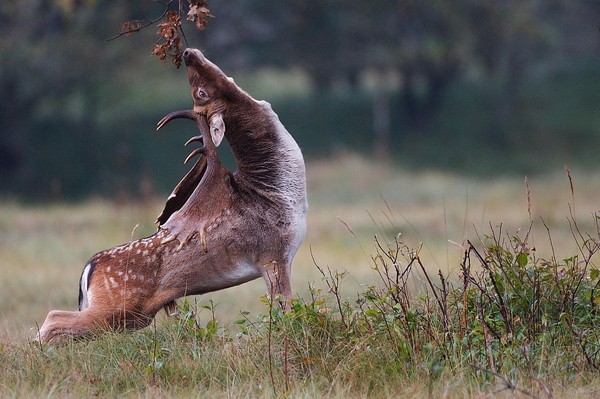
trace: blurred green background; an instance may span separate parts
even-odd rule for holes
[[[298,142],[309,161],[350,151],[409,170],[442,170],[475,176],[539,174],[567,165],[597,170],[600,163],[600,1],[435,0],[279,1],[209,0],[212,17],[206,30],[198,33],[190,23],[183,23],[188,46],[199,48],[254,97],[269,101]],[[191,107],[186,72],[149,55],[157,38],[155,25],[133,35],[107,40],[120,32],[122,22],[133,19],[152,19],[162,14],[164,4],[150,0],[112,1],[91,0],[3,0],[0,6],[0,196],[31,201],[80,199],[98,195],[128,199],[168,192],[188,168],[181,163],[189,151],[181,145],[195,132],[192,124],[176,121],[159,134],[155,133],[155,123],[168,112]]]

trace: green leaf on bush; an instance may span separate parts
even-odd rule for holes
[[[517,263],[520,267],[524,267],[527,265],[528,261],[528,253],[524,252],[522,252],[517,255]]]

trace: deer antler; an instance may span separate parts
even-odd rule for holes
[[[156,221],[159,225],[163,225],[170,217],[173,213],[179,210],[187,201],[200,182],[206,171],[207,167],[207,157],[201,157],[192,168],[177,185],[165,203],[165,207],[162,212],[158,217]],[[170,113],[162,118],[157,124],[157,131],[174,119],[189,119],[194,120],[201,135],[194,136],[185,143],[186,146],[193,142],[200,142],[204,144],[204,147],[193,150],[184,161],[184,165],[192,158],[197,155],[202,154],[207,155],[207,150],[211,151],[211,157],[217,158],[216,149],[212,140],[204,140],[203,135],[208,133],[209,128],[206,119],[206,117],[191,110],[184,110]]]

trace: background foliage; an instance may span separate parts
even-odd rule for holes
[[[598,166],[600,82],[600,3],[580,1],[413,1],[409,0],[337,1],[211,1],[209,28],[199,33],[190,23],[182,44],[200,48],[254,96],[270,101],[309,159],[328,156],[344,148],[396,162],[404,167],[449,170],[478,175],[544,172],[564,163],[594,168]],[[32,199],[81,197],[92,194],[128,196],[168,191],[185,171],[179,162],[185,155],[181,146],[192,129],[183,123],[158,136],[153,134],[155,122],[170,111],[191,106],[185,73],[150,56],[157,39],[155,26],[111,41],[125,21],[157,18],[164,11],[164,3],[152,1],[118,2],[95,0],[8,0],[0,4],[0,192]]]

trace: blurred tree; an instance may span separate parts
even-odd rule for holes
[[[0,57],[2,64],[0,71],[0,117],[2,124],[0,138],[0,176],[7,180],[5,185],[15,187],[32,186],[43,192],[60,192],[62,184],[58,176],[48,177],[44,163],[47,158],[59,156],[50,153],[37,143],[43,142],[43,131],[38,131],[40,127],[59,120],[63,121],[63,144],[66,148],[73,146],[77,148],[77,153],[66,153],[62,156],[79,157],[78,167],[83,171],[89,171],[98,167],[97,128],[100,83],[112,77],[118,65],[115,61],[124,57],[123,51],[125,47],[117,45],[106,46],[106,38],[114,28],[104,25],[104,19],[97,16],[107,14],[126,18],[127,8],[107,1],[29,0],[25,1],[9,0],[0,4]]]
[[[67,88],[71,79],[77,74],[67,75],[60,72],[60,60],[56,58],[52,46],[35,46],[34,43],[47,42],[54,42],[59,31],[65,29],[66,17],[58,7],[54,7],[51,1],[22,1],[10,0],[0,5],[0,57],[2,61],[2,68],[0,72],[0,117],[3,121],[0,139],[0,151],[3,155],[0,165],[0,171],[5,173],[19,169],[25,161],[26,130],[28,126],[23,123],[23,115],[34,115],[39,112],[39,108],[51,95],[58,95]]]
[[[475,1],[453,0],[432,0],[425,2],[418,0],[325,0],[317,1],[293,0],[286,2],[271,0],[260,1],[238,0],[210,4],[219,19],[204,37],[205,48],[219,57],[221,65],[247,68],[268,65],[286,68],[300,68],[310,76],[316,91],[323,93],[341,85],[355,89],[366,72],[373,76],[373,146],[378,157],[388,158],[391,147],[391,113],[400,113],[407,131],[418,135],[427,131],[428,123],[438,112],[446,90],[456,81],[463,78],[464,72],[482,67],[497,87],[495,120],[497,128],[489,136],[497,144],[515,145],[516,140],[513,115],[518,107],[519,90],[529,68],[539,65],[554,38],[555,21],[567,5],[559,0],[546,2],[506,0]],[[169,35],[159,31],[166,43],[155,46],[155,53],[163,59],[168,51],[180,52],[181,43],[178,34],[172,40],[173,31],[181,28],[179,20],[167,21]],[[197,18],[193,13],[191,20],[200,20],[202,29],[209,15],[206,1],[191,0],[204,10]],[[391,110],[391,90],[398,90],[401,101],[399,109]],[[187,14],[180,0],[177,16]],[[397,88],[393,84],[394,80],[401,81]],[[137,28],[139,24],[123,26]],[[181,60],[174,56],[176,64]]]
[[[390,112],[402,112],[410,131],[423,131],[427,120],[437,109],[443,94],[450,83],[459,76],[460,68],[468,54],[468,26],[465,13],[466,3],[459,1],[433,0],[426,2],[411,0],[338,1],[334,0],[312,1],[295,0],[287,2],[255,2],[245,1],[229,2],[224,10],[217,2],[211,8],[220,20],[207,34],[209,46],[233,64],[250,61],[259,65],[268,64],[287,67],[299,67],[309,75],[317,91],[326,92],[341,84],[355,89],[364,73],[369,73],[375,77],[373,101],[373,126],[374,148],[379,156],[388,157],[391,146]],[[403,101],[401,109],[390,110],[390,91],[394,89],[390,77],[400,76],[402,83],[399,88]],[[233,15],[236,21],[224,21]],[[227,48],[238,47],[230,53]]]
[[[463,145],[475,142],[508,152],[528,148],[522,145],[524,131],[536,130],[540,141],[555,149],[574,134],[571,121],[559,121],[555,111],[543,121],[526,120],[543,114],[576,96],[572,89],[589,96],[598,91],[588,87],[572,88],[566,84],[535,103],[523,91],[536,80],[552,79],[552,71],[567,70],[572,76],[584,58],[592,60],[590,71],[598,66],[600,2],[488,0],[370,0],[210,1],[210,12],[216,16],[206,31],[196,32],[195,25],[207,18],[206,1],[193,1],[197,11],[188,18],[188,0],[141,1],[117,2],[106,0],[3,0],[0,4],[0,189],[22,187],[24,192],[48,193],[70,183],[84,193],[97,190],[98,180],[117,171],[135,178],[140,162],[151,165],[138,143],[144,142],[149,124],[144,125],[157,111],[154,99],[144,94],[151,80],[153,94],[165,102],[178,98],[168,90],[181,79],[167,75],[167,68],[144,62],[153,50],[160,57],[176,56],[184,45],[198,46],[226,70],[258,69],[265,66],[305,71],[316,95],[304,109],[305,100],[290,104],[291,112],[298,112],[306,130],[319,131],[324,117],[329,130],[346,129],[345,133],[333,132],[334,140],[365,144],[352,138],[372,133],[374,150],[381,158],[400,147],[391,144],[402,142],[416,158],[415,144],[446,146],[451,140],[442,141],[454,119],[432,126],[456,98],[464,98],[465,80],[478,91],[471,112],[482,113],[475,129],[468,116],[456,126]],[[124,32],[135,30],[154,20],[155,25],[136,36],[109,41],[126,21]],[[593,119],[574,118],[586,144],[594,134]],[[119,107],[121,101],[136,104],[135,113]],[[179,12],[180,18],[169,21],[167,11]],[[335,122],[352,113],[352,123]],[[105,178],[104,192],[109,192],[112,178]],[[368,96],[372,99],[371,110],[362,100]],[[360,119],[371,120],[371,129],[366,128]],[[589,72],[590,83],[595,75]]]
[[[501,2],[497,1],[474,3],[466,10],[473,40],[472,59],[482,66],[490,81],[496,88],[493,117],[495,129],[489,134],[493,145],[516,150],[520,147],[519,130],[515,125],[515,116],[523,105],[519,103],[520,90],[531,68],[536,68],[543,62],[548,50],[556,38],[553,14],[561,11],[559,2],[546,2],[509,0]]]
[[[272,1],[241,1],[215,2],[211,7],[218,20],[206,33],[206,47],[226,63],[234,65],[269,65],[300,68],[310,76],[317,91],[323,93],[340,86],[356,88],[365,72],[374,78],[373,109],[373,136],[375,153],[384,157],[392,148],[391,120],[399,115],[406,135],[414,142],[429,129],[429,122],[435,119],[448,89],[466,76],[479,76],[492,95],[494,120],[487,134],[490,145],[516,151],[522,148],[520,128],[517,123],[523,84],[536,71],[560,57],[572,53],[577,45],[576,55],[597,50],[598,41],[585,40],[587,23],[597,20],[600,3],[528,0],[524,1],[400,0],[342,1],[331,0],[313,1],[294,0],[286,2]],[[393,110],[390,102],[391,94],[397,94],[401,100]]]

